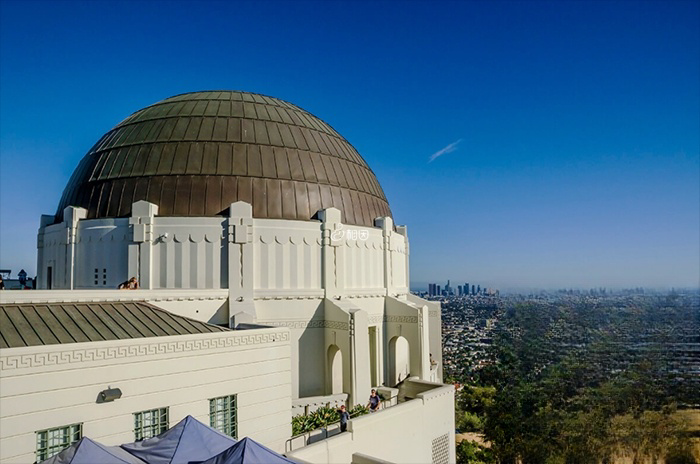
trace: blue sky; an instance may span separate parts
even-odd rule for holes
[[[136,110],[174,94],[197,90],[230,89],[258,92],[291,101],[330,123],[359,150],[379,177],[397,222],[409,226],[412,280],[419,287],[426,282],[465,281],[498,288],[560,287],[699,286],[700,277],[700,2],[644,2],[364,2],[64,2],[2,1],[0,10],[0,268],[36,270],[36,232],[41,214],[53,214],[68,177],[83,155],[101,135]],[[456,142],[452,148],[430,162],[431,156]]]

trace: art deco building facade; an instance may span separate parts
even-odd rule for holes
[[[79,423],[83,434],[107,443],[133,440],[135,417],[143,411],[166,410],[172,424],[189,413],[207,422],[213,399],[234,397],[236,434],[250,436],[295,459],[310,462],[443,462],[454,461],[453,390],[442,384],[440,306],[409,294],[409,248],[407,227],[395,225],[382,188],[366,162],[348,142],[326,123],[288,102],[260,95],[240,92],[196,92],[173,97],[136,112],[103,136],[80,162],[64,192],[55,215],[42,216],[38,237],[38,291],[2,294],[3,338],[1,352],[2,462],[21,462],[34,453],[39,432]],[[364,404],[374,386],[388,399],[386,411],[352,420],[348,432],[310,445],[308,438],[291,439],[290,417],[325,404]],[[95,402],[95,395],[111,386],[120,388],[124,396],[108,405]],[[141,289],[121,292],[114,288],[134,276]]]

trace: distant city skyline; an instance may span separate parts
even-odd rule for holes
[[[412,286],[445,281],[451,276],[497,289],[563,288],[694,287],[700,286],[700,2],[408,2],[294,2],[174,3],[166,10],[160,2],[31,2],[4,0],[0,9],[0,268],[36,275],[36,234],[41,214],[54,214],[64,187],[80,159],[102,135],[136,110],[178,93],[209,89],[236,89],[271,95],[297,104],[330,124],[362,154],[384,188],[396,223],[408,225]]]

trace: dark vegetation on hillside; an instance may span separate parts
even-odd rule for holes
[[[691,449],[693,436],[676,410],[700,407],[700,391],[697,372],[686,367],[697,361],[700,333],[696,332],[700,318],[697,295],[688,299],[670,295],[632,299],[622,304],[614,299],[535,301],[507,305],[495,331],[489,355],[493,362],[469,374],[470,382],[457,396],[457,429],[480,432],[491,445],[490,450],[466,441],[458,446],[458,462],[543,463],[610,463],[623,456],[635,462],[695,463]]]

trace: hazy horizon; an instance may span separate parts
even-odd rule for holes
[[[660,286],[656,287],[636,286],[594,286],[590,287],[582,286],[564,286],[560,287],[552,286],[507,286],[501,287],[482,283],[480,288],[491,288],[499,291],[501,295],[506,294],[525,294],[533,292],[554,292],[562,290],[570,290],[583,292],[604,289],[608,292],[616,292],[641,288],[645,291],[656,292],[661,293],[673,291],[685,291],[700,292],[700,286]],[[428,291],[428,283],[435,283],[441,286],[441,290],[444,290],[444,285],[446,281],[437,281],[435,282],[411,282],[410,291]],[[451,279],[451,286],[456,296],[457,293],[457,285],[464,285],[464,281],[457,282]],[[466,281],[471,286],[472,282]],[[476,281],[474,285],[480,285]]]

